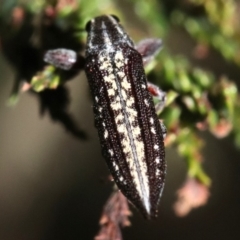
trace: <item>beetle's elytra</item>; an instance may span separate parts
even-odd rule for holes
[[[165,155],[163,137],[163,133],[157,116],[152,98],[147,88],[147,82],[143,66],[142,56],[135,48],[133,43],[120,24],[117,18],[109,15],[97,17],[91,20],[87,25],[88,36],[86,54],[86,62],[85,69],[93,97],[94,104],[95,124],[98,131],[101,143],[103,154],[115,182],[124,195],[148,218],[156,217],[158,204],[164,185],[166,170]]]

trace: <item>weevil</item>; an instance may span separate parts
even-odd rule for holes
[[[144,70],[144,64],[150,61],[161,45],[161,41],[157,39],[149,39],[141,41],[136,47],[119,22],[118,17],[111,15],[105,15],[94,18],[87,23],[86,28],[88,33],[85,58],[85,70],[89,84],[93,99],[93,106],[95,118],[95,125],[98,131],[103,155],[110,171],[116,184],[120,190],[132,204],[138,208],[146,218],[152,218],[157,216],[159,201],[164,187],[166,171],[164,141],[165,129],[158,119],[150,90],[153,95],[157,94],[160,98],[164,98],[164,93],[152,84],[148,84]],[[71,68],[75,61],[75,56],[72,51],[63,49],[48,51],[45,57],[45,61],[49,62],[59,67],[67,69]]]

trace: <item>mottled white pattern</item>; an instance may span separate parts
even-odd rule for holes
[[[150,211],[150,192],[145,155],[146,156],[143,139],[141,141],[141,131],[140,126],[136,126],[138,123],[138,114],[135,108],[135,100],[132,94],[132,90],[131,85],[124,71],[124,65],[127,62],[120,50],[110,55],[108,50],[99,53],[98,60],[99,68],[102,72],[106,90],[110,100],[110,106],[113,111],[115,121],[118,133],[120,134],[120,139],[123,151],[126,157],[126,160],[129,166],[130,173],[136,186],[136,189],[144,204],[147,211]],[[149,119],[150,130],[153,135],[152,136],[156,135],[156,129],[154,124],[154,120],[151,116]],[[116,161],[113,165],[113,169],[117,171],[120,169]],[[106,129],[103,134],[105,139],[109,138],[109,134]],[[151,106],[149,101],[147,98],[143,100],[146,106]],[[158,152],[159,150],[159,144],[154,144],[153,149]],[[113,149],[107,151],[113,158],[114,154]],[[160,162],[159,157],[155,158],[155,162],[158,166]],[[123,176],[119,176],[119,181],[126,182]],[[139,85],[142,89],[146,89],[146,84]],[[156,176],[160,175],[160,170],[156,169]]]
[[[111,88],[107,87],[107,92],[109,97],[115,97],[113,101],[111,101],[110,106],[114,112],[115,118],[115,122],[117,127],[117,131],[121,134],[121,143],[125,156],[127,156],[126,160],[131,170],[131,174],[137,190],[144,203],[147,210],[151,209],[150,208],[149,197],[150,192],[148,179],[147,172],[147,168],[145,160],[145,153],[144,144],[141,138],[141,131],[139,126],[133,127],[133,123],[137,124],[138,120],[137,118],[138,116],[137,111],[134,107],[134,98],[130,95],[132,94],[131,85],[126,76],[124,72],[124,66],[125,60],[123,55],[121,51],[117,51],[113,59],[117,69],[115,73],[117,79],[115,79],[113,68],[110,57],[105,53],[100,54],[98,59],[100,66],[100,70],[105,71],[104,79],[106,83],[111,83]],[[124,180],[123,175],[118,180],[123,181]],[[114,169],[119,168],[115,163]],[[107,135],[105,131],[104,136],[105,140]],[[113,156],[111,150],[109,155]]]

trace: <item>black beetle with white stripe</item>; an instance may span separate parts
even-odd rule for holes
[[[146,218],[152,218],[157,216],[158,204],[164,187],[166,171],[164,141],[165,129],[158,119],[152,97],[152,92],[160,93],[159,97],[164,99],[165,94],[152,84],[148,85],[144,69],[144,64],[148,63],[157,52],[161,46],[161,40],[157,39],[149,39],[142,41],[136,46],[121,26],[117,17],[110,15],[104,15],[93,19],[87,23],[86,28],[88,35],[86,51],[86,56],[85,70],[88,80],[93,98],[94,104],[95,124],[98,131],[104,157],[106,161],[114,180],[118,187],[128,200],[139,209]],[[58,54],[59,49],[48,52],[45,56],[45,61],[58,65],[52,58]],[[69,50],[65,50],[65,57]],[[61,67],[65,64],[60,62]],[[151,93],[149,91],[149,85],[151,88]]]

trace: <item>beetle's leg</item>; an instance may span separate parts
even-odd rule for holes
[[[76,68],[81,69],[83,69],[84,63],[84,58],[80,56],[78,56],[76,52],[72,50],[68,49],[60,48],[59,49],[49,50],[45,53],[44,57],[44,61],[53,65],[58,68],[65,70],[68,70]]]
[[[159,114],[163,109],[165,105],[166,99],[166,93],[163,91],[156,85],[149,82],[147,82],[148,89],[156,103],[155,106],[157,114]]]
[[[139,42],[135,47],[138,52],[142,55],[143,60],[143,64],[146,65],[158,54],[162,47],[162,40],[160,39],[152,38],[148,38],[150,39],[145,39]]]
[[[156,113],[159,114],[164,108],[166,101],[166,93],[163,91],[157,86],[149,82],[147,82],[148,89],[151,94],[153,97],[155,104]],[[167,133],[167,129],[161,120],[160,119],[160,124],[163,136],[164,140],[165,138]]]
[[[160,126],[162,131],[163,137],[163,139],[165,139],[167,134],[167,129],[163,122],[160,120]]]

